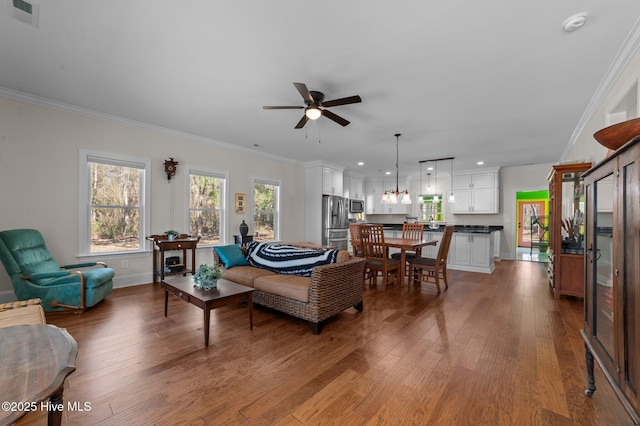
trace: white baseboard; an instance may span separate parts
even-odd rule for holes
[[[113,288],[120,288],[133,286],[152,283],[153,279],[153,273],[144,273],[135,275],[121,276],[114,277],[113,282]],[[18,301],[13,291],[0,291],[0,303],[5,303]]]
[[[113,288],[120,288],[152,283],[153,281],[153,274],[149,272],[150,273],[145,273],[133,275],[121,276],[121,275],[114,277],[113,282]]]
[[[0,292],[0,303],[5,303],[18,301],[13,291],[4,291]]]

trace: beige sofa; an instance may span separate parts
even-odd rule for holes
[[[335,315],[352,306],[361,312],[363,308],[363,282],[365,261],[361,258],[350,258],[349,253],[342,249],[338,254],[336,263],[318,266],[314,267],[310,277],[280,274],[254,266],[236,266],[224,270],[224,279],[254,288],[253,302],[308,321],[314,334],[320,334],[323,321]],[[224,267],[214,248],[214,264]],[[314,247],[306,243],[288,243],[292,245],[307,247]]]

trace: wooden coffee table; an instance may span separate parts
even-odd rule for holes
[[[250,330],[253,330],[253,288],[245,286],[223,279],[219,279],[216,288],[208,290],[195,289],[192,275],[187,277],[166,278],[162,281],[165,288],[165,305],[164,316],[167,317],[168,311],[168,301],[169,293],[173,294],[179,298],[204,310],[204,341],[206,347],[209,343],[210,310],[217,308],[237,303],[247,302],[249,309],[249,314]]]

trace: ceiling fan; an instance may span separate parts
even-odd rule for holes
[[[324,101],[324,93],[317,91],[309,91],[307,87],[304,83],[293,83],[296,88],[303,98],[306,106],[263,106],[264,110],[275,109],[305,109],[305,113],[295,127],[297,129],[303,128],[309,119],[314,120],[318,118],[322,115],[343,126],[346,126],[351,122],[324,108],[363,102],[359,95],[342,98],[326,101]]]

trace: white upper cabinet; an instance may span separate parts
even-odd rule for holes
[[[364,187],[364,183],[362,177],[354,176],[349,174],[348,184],[349,182],[348,189],[349,193],[348,194],[348,198],[352,199],[361,200],[365,200]]]
[[[333,195],[342,196],[344,195],[343,178],[343,170],[324,166],[322,167],[323,191],[323,195]]]
[[[453,192],[455,196],[455,203],[451,205],[453,214],[499,214],[499,169],[492,169],[480,172],[459,172],[453,176]]]

